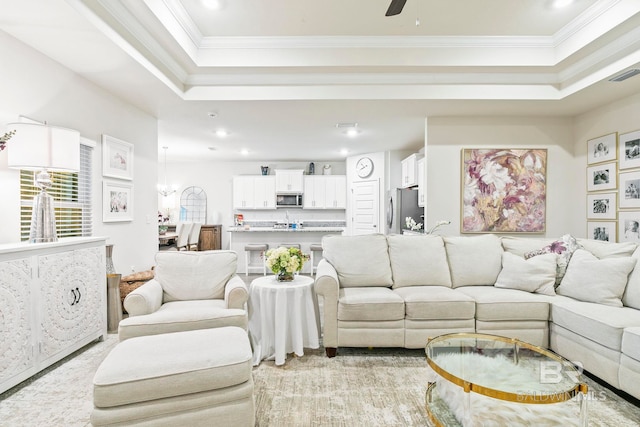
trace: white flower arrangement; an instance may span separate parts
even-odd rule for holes
[[[279,248],[270,249],[265,253],[267,267],[275,274],[284,273],[292,274],[303,269],[304,262],[310,257],[302,252],[300,249],[293,247],[289,248],[283,247],[277,247]]]
[[[413,231],[420,231],[423,227],[423,223],[416,223],[414,219],[410,217],[406,217],[405,220],[406,228]],[[433,234],[436,230],[442,226],[450,224],[452,222],[445,220],[440,220],[432,227],[428,230],[423,233],[426,234]]]
[[[417,231],[422,229],[423,225],[423,223],[416,223],[414,219],[411,217],[405,217],[405,222],[407,229],[414,231]]]

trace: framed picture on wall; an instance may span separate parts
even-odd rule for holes
[[[616,242],[617,236],[617,221],[587,221],[587,238],[591,239],[604,241],[609,242]]]
[[[104,177],[108,177],[129,180],[133,180],[134,146],[130,143],[118,139],[107,135],[102,135],[102,152],[103,166],[102,171]]]
[[[587,219],[616,219],[617,197],[617,193],[613,192],[614,193],[605,193],[591,194],[587,195]]]
[[[620,211],[618,217],[618,242],[635,242],[640,243],[640,211]]]
[[[620,173],[620,197],[619,208],[640,208],[640,171],[638,172],[634,172]]]
[[[615,162],[610,162],[587,167],[587,191],[611,190],[617,188],[617,170]]]
[[[103,181],[103,222],[120,222],[133,220],[133,184],[129,183],[110,181]]]
[[[461,233],[540,233],[545,231],[546,221],[546,185],[547,149],[501,149],[462,149],[462,201],[461,205],[462,213]]]
[[[619,140],[619,157],[620,169],[636,168],[640,167],[640,130],[629,132],[630,133],[621,134]]]
[[[587,162],[589,165],[603,162],[616,160],[618,152],[617,149],[617,133],[611,133],[588,141],[588,149]]]

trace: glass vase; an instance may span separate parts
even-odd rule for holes
[[[113,275],[117,274],[114,266],[112,258],[113,246],[112,244],[108,244],[110,245],[106,245],[106,273],[108,277],[112,275]]]
[[[276,276],[277,281],[280,282],[289,282],[294,280],[294,274],[292,273],[284,272],[280,271]]]

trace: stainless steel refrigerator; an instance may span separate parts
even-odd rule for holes
[[[402,229],[406,229],[406,217],[412,217],[416,223],[424,223],[424,209],[418,206],[418,193],[417,189],[405,189],[399,188],[391,191],[388,196],[386,217],[388,230],[389,234],[402,234]]]

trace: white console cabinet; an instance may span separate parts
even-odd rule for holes
[[[43,369],[93,341],[106,335],[107,327],[105,256],[105,238],[67,238],[54,243],[4,245],[0,246],[0,393],[23,381]]]

